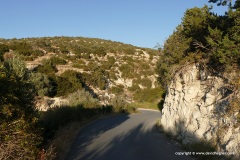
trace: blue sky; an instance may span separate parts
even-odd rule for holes
[[[1,19],[0,28],[0,38],[22,38],[33,37],[56,36],[75,36],[99,38],[121,42],[141,47],[153,48],[158,43],[162,45],[168,36],[171,35],[176,26],[181,23],[181,20],[187,8],[199,7],[203,7],[204,4],[208,4],[208,0],[137,0],[0,0],[0,15]],[[214,7],[216,12],[221,14],[228,8],[224,7]]]

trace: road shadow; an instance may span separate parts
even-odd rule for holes
[[[91,145],[92,141],[107,131],[118,126],[125,121],[129,119],[129,115],[125,114],[120,114],[122,115],[115,116],[114,120],[113,118],[112,120],[110,116],[109,118],[104,118],[93,122],[88,125],[81,130],[78,135],[71,147],[70,151],[66,157],[67,160],[80,159],[75,157],[79,157],[78,152],[81,151],[80,153],[87,153],[86,149]],[[111,119],[110,121],[108,120]]]
[[[113,123],[105,129],[97,131],[91,130],[93,132],[85,136],[84,131],[80,133],[77,142],[72,147],[72,152],[68,154],[67,160],[78,160],[76,159],[85,160],[146,160],[157,160],[161,159],[166,160],[190,160],[191,158],[187,156],[178,156],[174,153],[182,151],[180,147],[176,144],[168,140],[164,134],[160,134],[157,130],[155,126],[149,127],[140,123],[140,124],[134,127],[128,132],[122,131],[120,126],[117,135],[112,135],[110,129],[117,126],[124,121],[128,120],[128,116],[124,116],[119,119],[117,123]],[[101,140],[96,138],[103,132],[107,132],[101,136]],[[100,123],[96,122],[96,125],[103,125],[99,128],[104,127],[104,123]],[[88,128],[85,129],[88,130]]]

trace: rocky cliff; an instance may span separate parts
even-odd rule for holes
[[[237,119],[238,112],[227,112],[230,101],[233,96],[239,96],[238,91],[233,89],[229,83],[230,78],[230,74],[223,76],[211,74],[206,68],[201,66],[198,64],[192,64],[184,67],[178,71],[168,88],[162,113],[161,123],[165,131],[169,132],[184,144],[190,144],[201,140],[207,141],[215,144],[219,151],[232,152],[239,155],[240,137],[239,127]]]

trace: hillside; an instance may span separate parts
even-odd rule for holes
[[[162,90],[157,82],[156,68],[156,64],[159,59],[159,52],[153,49],[143,48],[112,41],[99,39],[76,37],[46,37],[42,38],[10,39],[0,39],[0,84],[2,88],[0,92],[1,97],[0,102],[0,120],[1,124],[0,141],[0,159],[8,157],[12,157],[12,159],[30,159],[26,157],[35,157],[44,156],[49,159],[60,158],[64,158],[71,144],[82,125],[100,116],[119,113],[129,113],[134,111],[138,104],[145,103],[152,104],[156,107],[161,98]],[[39,149],[46,149],[39,153]]]
[[[102,104],[109,104],[110,100],[116,96],[124,98],[129,103],[134,102],[153,101],[157,103],[161,94],[161,90],[158,85],[157,79],[157,75],[155,72],[156,64],[159,59],[159,52],[156,50],[145,48],[141,48],[130,45],[112,41],[92,38],[72,37],[45,37],[43,38],[31,38],[21,39],[1,40],[1,45],[9,49],[9,51],[5,53],[5,57],[13,55],[18,55],[26,62],[26,66],[32,73],[32,78],[37,87],[39,97],[60,97],[65,98],[71,93],[83,88],[100,100]]]

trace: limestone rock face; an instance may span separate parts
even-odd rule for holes
[[[209,141],[214,140],[217,144],[219,151],[231,152],[238,153],[240,148],[240,137],[239,126],[236,125],[237,121],[236,117],[237,113],[229,115],[226,114],[226,109],[230,99],[233,95],[237,95],[239,94],[229,89],[228,79],[223,77],[210,75],[208,71],[202,68],[197,64],[192,64],[181,69],[175,76],[168,88],[162,113],[161,123],[165,131],[170,132],[178,138],[183,144],[187,144],[201,140]]]

